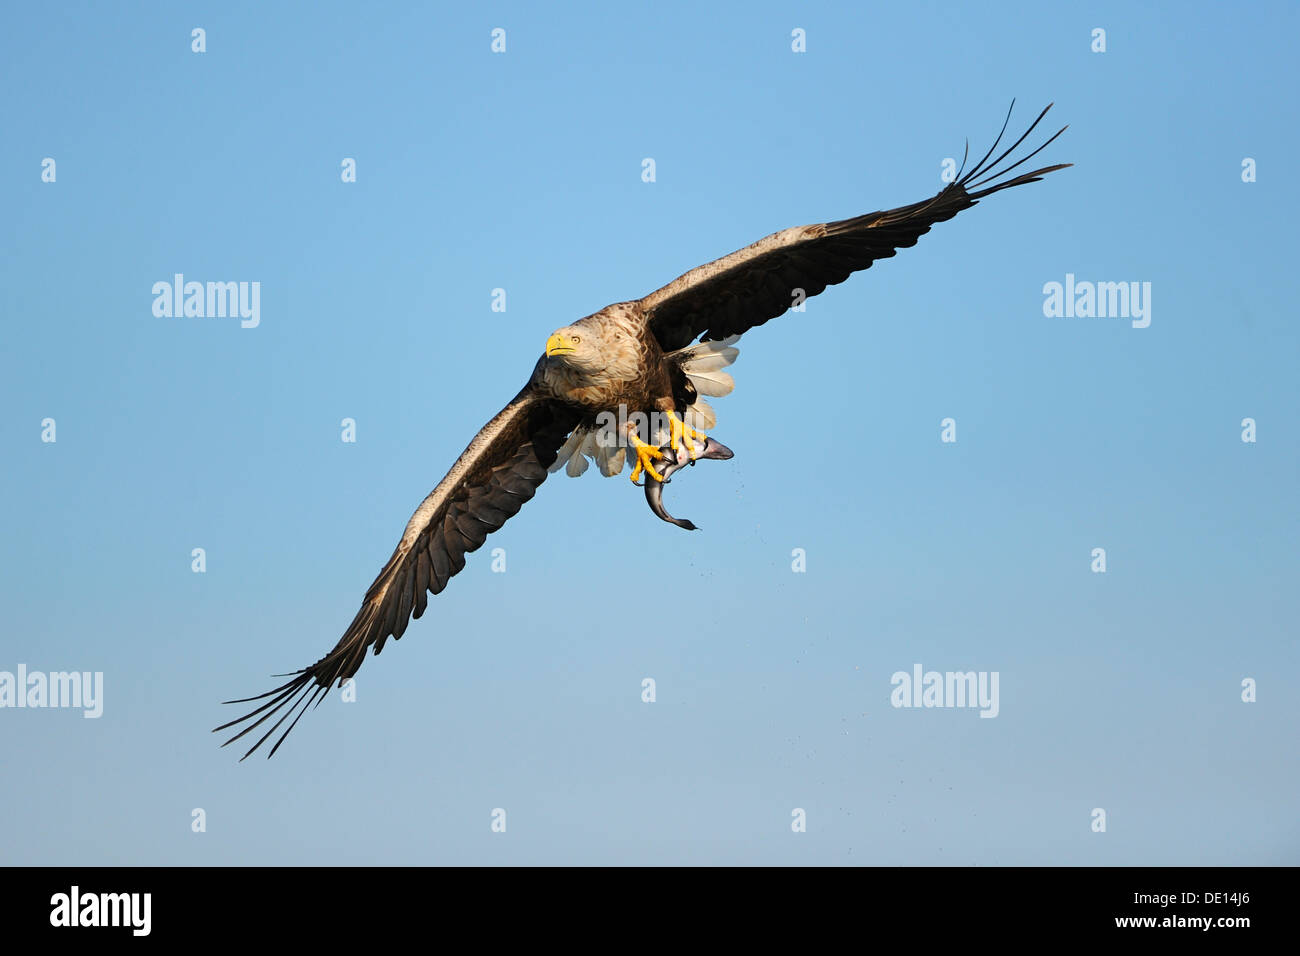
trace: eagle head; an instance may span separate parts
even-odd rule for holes
[[[553,358],[567,365],[581,370],[601,368],[603,362],[594,335],[589,331],[570,326],[554,332],[547,340],[545,354],[548,359]]]

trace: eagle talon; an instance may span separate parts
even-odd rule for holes
[[[637,460],[632,472],[631,477],[633,484],[640,487],[641,483],[637,481],[643,471],[651,478],[658,482],[663,482],[664,478],[654,467],[652,461],[661,460],[666,456],[659,449],[643,441],[633,432],[629,431],[628,437],[634,449]]]
[[[693,465],[697,459],[696,441],[707,444],[707,435],[690,427],[673,411],[669,411],[667,415],[670,423],[670,445],[675,452],[680,453],[683,439],[690,459],[689,463]]]

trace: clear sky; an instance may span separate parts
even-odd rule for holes
[[[433,863],[1234,864],[1298,863],[1297,360],[1295,5],[686,4],[465,6],[247,3],[6,5],[0,25],[0,312],[2,672],[103,672],[102,716],[71,709],[0,709],[0,861],[31,864]],[[224,699],[256,693],[333,647],[418,504],[481,426],[522,386],[550,331],[780,229],[914,202],[940,189],[944,160],[989,144],[1014,96],[1017,134],[1046,102],[1070,129],[1040,157],[1077,166],[989,199],[887,260],[745,337],[715,433],[737,456],[681,474],[666,502],[704,528],[691,534],[655,520],[625,476],[553,477],[386,652],[360,669],[353,703],[333,691],[270,762],[217,747]],[[258,321],[154,315],[154,283],[186,280],[260,283]],[[925,670],[998,674],[999,709],[892,707],[893,674]],[[1045,285],[1067,279],[1149,287],[1150,321],[1044,315]]]

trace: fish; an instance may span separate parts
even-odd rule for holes
[[[644,483],[646,499],[652,512],[661,519],[686,530],[699,530],[697,525],[687,519],[673,517],[666,510],[663,504],[663,488],[673,474],[687,465],[693,465],[694,461],[685,452],[679,460],[671,445],[663,445],[659,450],[664,456],[659,468],[664,480],[660,482],[647,477]],[[710,436],[706,441],[703,450],[697,454],[696,460],[710,459],[715,460],[730,460],[734,455],[733,451]]]

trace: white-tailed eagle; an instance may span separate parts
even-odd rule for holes
[[[268,754],[272,756],[311,704],[358,671],[369,648],[378,656],[389,638],[400,639],[411,620],[424,614],[429,594],[438,594],[465,565],[465,558],[530,500],[549,473],[562,467],[571,475],[581,475],[593,459],[606,477],[632,465],[632,480],[663,481],[656,464],[667,457],[677,465],[683,451],[691,457],[730,457],[730,450],[714,453],[703,432],[714,427],[714,413],[701,396],[727,395],[735,384],[723,369],[736,357],[735,339],[825,289],[917,242],[934,224],[950,219],[994,192],[1031,182],[1071,164],[1048,165],[1010,178],[1009,174],[1052,142],[1064,128],[1023,158],[999,168],[1042,120],[1050,104],[1017,141],[991,161],[1010,120],[982,160],[929,199],[887,211],[783,230],[687,273],[641,299],[613,304],[552,333],[525,386],[477,435],[411,517],[393,554],[371,585],[355,618],[331,652],[268,693],[228,703],[262,702],[255,710],[215,730],[246,724],[227,745],[273,720],[243,757],[248,756],[284,727]]]

